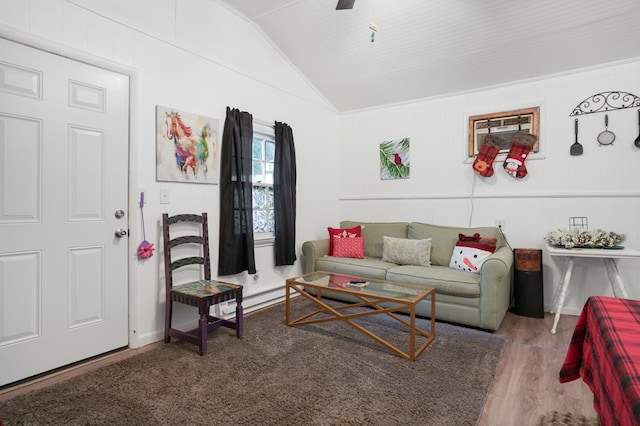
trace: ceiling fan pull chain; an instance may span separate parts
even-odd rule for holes
[[[375,40],[375,36],[378,28],[377,25],[372,22],[372,23],[369,24],[369,28],[372,30],[371,35],[371,42],[373,43]]]

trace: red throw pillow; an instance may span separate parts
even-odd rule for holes
[[[493,237],[483,237],[478,233],[473,234],[472,236],[468,236],[460,233],[459,236],[459,241],[470,241],[477,242],[482,244],[486,244],[496,246],[497,244],[497,238]]]
[[[364,258],[364,241],[362,237],[354,237],[352,238],[336,238],[334,242],[334,257],[357,258]]]
[[[358,226],[351,228],[343,228],[345,229],[338,228],[334,228],[328,227],[329,239],[329,249],[328,256],[334,256],[334,243],[336,239],[342,238],[346,238],[361,237],[361,232],[362,226]]]

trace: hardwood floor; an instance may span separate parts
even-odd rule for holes
[[[566,354],[578,317],[562,314],[555,336],[550,333],[554,317],[547,312],[544,318],[531,318],[519,316],[509,312],[505,318],[496,334],[507,336],[508,341],[477,426],[493,426],[536,425],[539,417],[551,411],[568,412],[590,418],[597,416],[593,407],[593,395],[587,385],[581,379],[562,384],[558,380],[558,375]]]
[[[547,313],[544,319],[522,317],[509,312],[496,334],[507,336],[508,341],[477,426],[517,426],[535,425],[540,416],[550,411],[569,412],[590,418],[596,415],[593,407],[591,390],[581,380],[560,384],[558,380],[558,374],[566,353],[577,320],[576,316],[565,315],[561,316],[556,336],[550,334],[553,317]],[[63,371],[11,388],[0,390],[0,401],[8,399],[23,393],[50,385],[97,368],[149,350],[164,343],[158,342],[139,349],[130,349],[115,353]]]

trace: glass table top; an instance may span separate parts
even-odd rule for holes
[[[358,276],[318,271],[292,278],[287,281],[291,284],[309,285],[317,288],[325,288],[339,291],[355,293],[364,293],[379,296],[412,301],[421,300],[435,290],[433,287],[392,282],[383,280],[358,277]]]

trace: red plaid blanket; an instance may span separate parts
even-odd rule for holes
[[[563,365],[558,378],[562,384],[581,377],[594,394],[594,406],[602,425],[640,425],[640,301],[603,297],[591,297],[587,301],[580,315]]]

